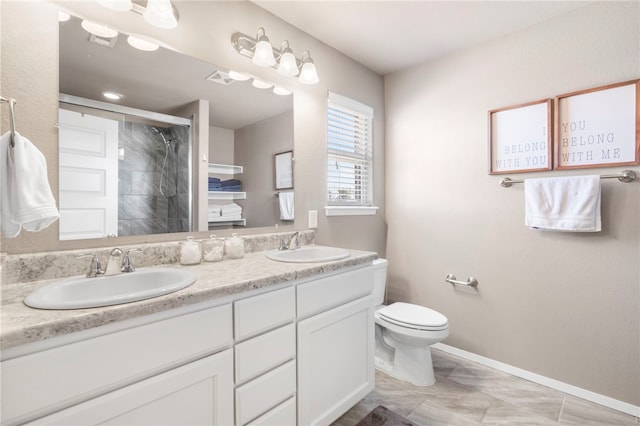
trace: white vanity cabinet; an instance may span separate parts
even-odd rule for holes
[[[374,369],[374,320],[372,291],[373,287],[373,268],[362,268],[298,286],[297,295],[298,317],[297,329],[298,335],[297,350],[298,372],[298,425],[327,425],[331,423],[373,390],[375,384]]]
[[[295,287],[292,286],[262,294],[234,302],[235,358],[235,380],[236,384],[235,399],[236,425],[273,425],[283,426],[296,424],[295,402],[296,386],[296,333],[295,326],[296,312]]]
[[[45,340],[29,348],[16,348],[0,362],[2,384],[0,424],[89,425],[93,424],[204,425],[266,426],[329,425],[374,388],[373,268],[368,264],[317,276],[306,277],[274,287],[235,295],[196,306],[188,306]]]
[[[138,419],[149,419],[148,424],[169,424],[174,417],[168,415],[158,417],[155,407],[167,411],[175,410],[174,416],[197,419],[207,415],[212,424],[228,425],[233,422],[233,405],[232,310],[231,303],[172,317],[75,341],[67,342],[65,338],[78,338],[81,333],[61,336],[59,346],[4,360],[0,364],[0,371],[2,378],[1,425],[19,424],[39,418],[37,424],[94,424],[111,421],[122,424],[136,423]],[[198,412],[191,417],[191,408]],[[182,420],[172,424],[187,424]]]

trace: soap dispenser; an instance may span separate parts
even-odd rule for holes
[[[236,233],[233,233],[231,238],[227,238],[225,241],[225,253],[227,258],[232,259],[236,259],[244,257],[244,241],[242,238],[238,237]]]
[[[210,235],[210,239],[203,240],[203,257],[204,261],[211,262],[221,261],[223,258],[224,250],[224,246],[225,242],[223,238],[216,238],[216,235]]]
[[[192,265],[201,263],[202,256],[201,247],[199,242],[193,240],[193,237],[189,236],[191,237],[187,237],[187,241],[181,242],[182,245],[180,253],[180,263],[183,265]]]

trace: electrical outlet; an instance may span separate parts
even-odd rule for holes
[[[318,214],[317,210],[309,210],[309,215],[308,219],[309,223],[309,228],[314,229],[318,228]]]

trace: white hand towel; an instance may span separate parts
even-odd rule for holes
[[[525,225],[535,229],[580,232],[596,232],[601,231],[600,196],[601,191],[600,179],[598,175],[534,179],[526,179],[524,187],[525,201]]]
[[[0,186],[2,206],[1,210],[2,231],[6,237],[16,237],[23,227],[26,231],[38,232],[47,227],[58,219],[59,215],[48,179],[46,159],[40,151],[27,139],[16,132],[14,140],[14,147],[10,146],[11,137],[10,133],[5,133],[0,139],[0,148],[3,152],[0,156],[1,178]]]
[[[282,220],[294,220],[294,191],[288,191],[286,192],[280,192],[279,194],[280,218]]]

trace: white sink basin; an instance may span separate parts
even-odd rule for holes
[[[184,269],[162,268],[143,268],[130,273],[108,276],[101,276],[93,278],[78,278],[61,280],[36,290],[25,298],[24,303],[28,306],[41,309],[74,309],[89,308],[113,305],[137,301],[156,297],[174,292],[193,284],[196,280],[196,276],[191,272]]]
[[[339,260],[347,258],[350,256],[350,252],[346,249],[333,247],[312,245],[310,246],[303,246],[297,249],[291,250],[277,250],[269,251],[266,255],[269,259],[282,262],[303,263],[308,263],[325,262]]]

